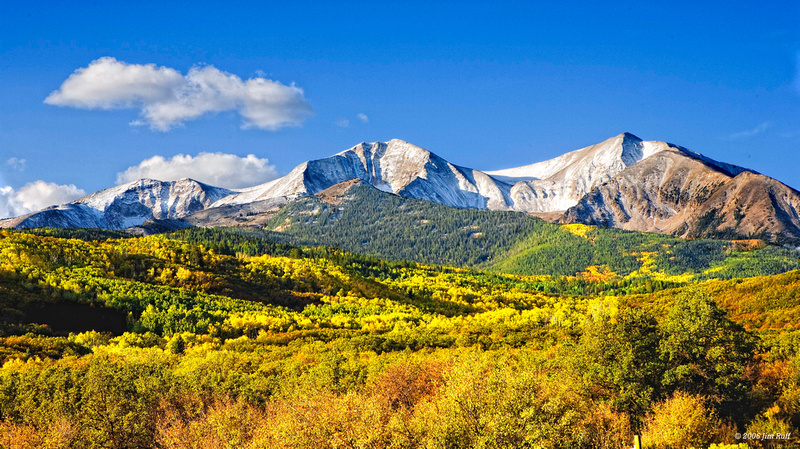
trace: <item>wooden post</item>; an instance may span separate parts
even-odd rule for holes
[[[641,443],[640,436],[638,435],[634,435],[634,449],[641,449]]]

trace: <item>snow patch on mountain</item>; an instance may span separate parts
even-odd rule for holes
[[[142,179],[93,193],[65,205],[52,207],[38,212],[0,222],[1,227],[32,227],[53,226],[69,228],[92,228],[123,229],[141,224],[150,219],[168,219],[181,218],[204,209],[221,198],[236,193],[230,190],[206,185],[190,179],[167,182],[148,179]]]
[[[733,176],[748,170],[741,167],[719,162],[681,147],[664,142],[644,141],[629,133],[624,133],[600,143],[580,149],[546,161],[519,167],[486,172],[456,165],[423,148],[398,139],[385,142],[362,143],[332,156],[302,163],[285,176],[257,186],[234,190],[214,187],[189,179],[171,182],[143,179],[94,193],[67,204],[19,217],[0,221],[0,227],[92,227],[119,229],[140,225],[148,220],[174,220],[214,208],[216,212],[206,214],[202,224],[213,226],[213,221],[234,214],[244,214],[242,206],[260,202],[269,205],[269,211],[296,198],[321,192],[345,181],[357,179],[382,191],[408,197],[426,200],[454,207],[518,211],[536,213],[556,213],[574,207],[591,192],[615,179],[619,174],[646,160],[651,162],[666,155],[698,161],[713,171]]]
[[[214,206],[245,203],[251,201],[282,197],[290,199],[319,192],[339,183],[352,179],[359,179],[383,191],[436,202],[455,207],[474,208],[510,209],[510,185],[498,181],[482,172],[454,165],[429,151],[401,140],[395,139],[387,142],[362,143],[328,158],[310,161],[299,165],[284,177],[240,192],[217,202]]]
[[[485,172],[497,179],[513,184],[511,191],[513,202],[513,209],[530,212],[549,212],[565,210],[573,206],[594,187],[601,184],[626,168],[664,148],[652,142],[645,142],[630,133],[624,133],[598,144],[576,150],[546,161],[515,168]]]

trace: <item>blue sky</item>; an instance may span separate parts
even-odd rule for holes
[[[800,95],[800,2],[574,2],[556,6],[556,2],[396,2],[184,2],[1,2],[0,10],[0,194],[14,195],[38,180],[89,192],[114,185],[123,174],[147,173],[142,163],[169,165],[178,153],[196,158],[192,161],[231,170],[255,170],[253,179],[276,176],[309,159],[325,157],[360,142],[401,138],[430,150],[457,164],[487,170],[523,165],[553,157],[627,131],[645,139],[671,141],[720,160],[750,167],[799,189]],[[235,76],[236,92],[252,78],[287,97],[294,115],[256,105],[247,110],[248,94],[211,92],[216,104],[165,118],[175,104],[158,103],[160,115],[141,112],[155,100],[115,93],[117,103],[85,98],[61,86],[71,75],[104,57],[128,67],[167,71],[179,86],[196,75]],[[197,158],[200,153],[222,153],[256,161],[255,165],[232,159]],[[44,100],[60,88],[63,95],[49,104]]]

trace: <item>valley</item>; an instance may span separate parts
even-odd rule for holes
[[[418,257],[462,262],[441,266],[403,257],[402,242],[379,234],[387,260],[325,246],[298,246],[287,241],[325,233],[307,210],[325,214],[319,203],[347,208],[347,199],[324,195],[306,198],[304,214],[285,209],[274,220],[304,217],[281,232],[242,228],[190,228],[141,238],[111,231],[52,229],[0,231],[0,356],[6,361],[0,370],[0,439],[67,446],[90,440],[110,448],[175,444],[202,435],[205,442],[235,442],[242,447],[322,446],[333,440],[354,445],[486,444],[499,441],[555,447],[570,444],[618,447],[634,432],[658,439],[673,407],[692,406],[697,412],[692,424],[757,429],[797,426],[798,361],[800,276],[798,252],[754,241],[682,240],[664,236],[577,225],[556,225],[515,213],[457,209],[455,214],[435,214],[441,206],[423,201],[430,209],[410,207],[415,200],[390,195],[383,199],[403,202],[392,219],[404,224],[428,220],[417,227],[405,225],[406,241],[419,240]],[[423,239],[435,228],[448,235],[459,229],[497,241],[450,252]],[[482,219],[481,214],[513,214],[523,220],[513,232],[461,226]],[[101,310],[124,318],[124,328],[77,331],[80,326],[92,326]],[[719,440],[724,434],[691,434],[697,445]],[[362,186],[356,184],[338,193],[359,197]],[[348,241],[329,221],[331,240]],[[62,316],[35,314],[31,310],[49,310]],[[72,331],[61,326],[63,318],[71,319]],[[368,187],[365,194],[388,195]]]
[[[363,143],[332,157],[303,163],[286,175],[262,185],[236,190],[218,188],[189,179],[168,182],[145,179],[99,191],[71,203],[0,221],[0,270],[0,446],[21,442],[34,447],[186,447],[200,435],[205,447],[624,447],[633,433],[662,444],[723,448],[733,431],[790,433],[800,426],[800,270],[798,192],[751,170],[718,162],[673,144],[644,141],[627,133],[542,163],[487,173],[455,165],[406,141]]]

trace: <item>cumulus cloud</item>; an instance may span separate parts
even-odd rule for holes
[[[7,159],[5,165],[11,169],[17,171],[25,171],[26,161],[27,160],[14,157]]]
[[[73,185],[60,185],[39,180],[28,184],[16,190],[9,186],[0,187],[0,217],[13,217],[40,210],[49,206],[67,203],[85,195],[85,191]]]
[[[138,103],[147,105],[171,100],[185,84],[185,78],[176,70],[165,67],[158,67],[154,64],[128,64],[111,57],[104,57],[91,62],[87,67],[78,69],[61,85],[60,89],[53,92],[45,99],[45,103],[53,105],[92,109],[109,109],[131,107]]]
[[[259,158],[252,154],[242,157],[232,154],[203,152],[194,157],[190,155],[179,154],[169,159],[159,156],[150,158],[117,174],[117,183],[123,183],[145,178],[150,178],[165,181],[172,181],[188,177],[215,186],[230,188],[250,187],[277,178],[278,174],[275,166],[268,164],[268,158]]]
[[[53,105],[89,109],[108,109],[139,108],[142,116],[131,125],[149,125],[151,129],[166,131],[187,121],[196,119],[206,114],[227,111],[236,111],[243,119],[243,127],[274,130],[287,126],[297,126],[314,112],[304,97],[304,91],[293,84],[288,85],[261,77],[244,80],[233,74],[222,71],[210,65],[194,67],[185,75],[174,69],[153,64],[128,64],[111,57],[103,57],[92,62],[86,67],[77,70],[55,91],[45,99],[45,103]]]
[[[345,128],[349,127],[350,123],[350,122],[348,119],[344,118],[338,118],[334,123],[338,126],[344,128]]]
[[[729,135],[728,138],[733,140],[752,137],[763,133],[772,127],[771,123],[767,122],[764,122],[751,129],[746,130],[735,133]]]
[[[369,121],[369,119],[367,115],[363,113],[359,113],[358,112],[357,117],[362,123],[368,123]]]

